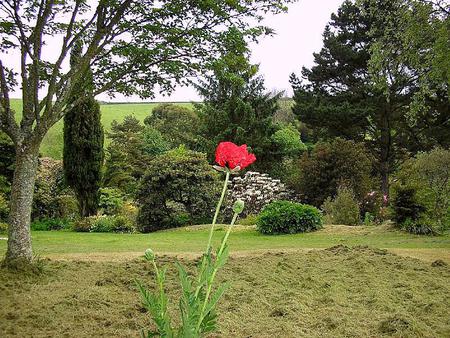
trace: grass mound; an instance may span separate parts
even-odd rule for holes
[[[450,319],[447,314],[450,307],[450,268],[445,264],[433,264],[362,246],[352,247],[340,245],[329,249],[289,253],[268,253],[231,258],[219,278],[233,282],[219,306],[220,328],[217,337],[377,337],[398,336],[448,337],[450,333]],[[37,276],[19,274],[4,269],[0,271],[0,337],[24,336],[131,337],[138,336],[139,329],[149,325],[149,316],[142,307],[134,282],[135,277],[153,286],[152,269],[141,258],[130,261],[113,262],[50,261],[46,263],[45,273]],[[172,304],[176,304],[179,289],[172,257],[162,257],[161,260],[169,264],[168,289]],[[181,262],[192,269],[196,261],[186,258]]]

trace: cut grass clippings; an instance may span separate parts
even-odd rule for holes
[[[446,263],[434,264],[395,255],[383,250],[339,245],[328,249],[286,253],[268,253],[248,256],[232,257],[219,275],[220,281],[231,281],[231,286],[219,305],[219,330],[215,337],[450,337],[450,332],[450,269]],[[44,273],[39,275],[21,274],[0,269],[0,337],[138,337],[140,329],[149,325],[152,321],[141,305],[134,279],[137,278],[154,287],[152,268],[141,257],[128,261],[112,262],[44,261]],[[177,305],[179,288],[173,263],[174,257],[161,257],[160,261],[168,265],[168,290],[172,306]],[[196,261],[186,258],[180,260],[192,269]]]

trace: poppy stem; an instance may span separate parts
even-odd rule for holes
[[[208,254],[210,250],[211,246],[211,242],[212,240],[214,228],[216,224],[219,212],[223,202],[227,188],[230,175],[230,171],[226,171],[226,175],[224,185],[222,191],[221,196],[217,205],[210,230],[209,235],[206,251],[206,254]]]

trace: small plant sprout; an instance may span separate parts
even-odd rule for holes
[[[238,146],[230,142],[221,142],[216,149],[216,161],[219,166],[214,166],[218,171],[226,173],[222,192],[215,211],[209,233],[206,249],[197,267],[197,273],[196,277],[189,276],[186,270],[180,263],[176,262],[182,291],[179,303],[180,323],[179,327],[173,327],[168,312],[168,298],[165,292],[165,286],[166,268],[160,269],[156,261],[156,256],[152,249],[147,249],[144,256],[147,261],[152,263],[155,272],[157,285],[156,291],[148,291],[141,282],[136,281],[142,298],[144,306],[149,312],[156,327],[156,330],[142,330],[142,337],[162,337],[166,338],[179,337],[185,338],[190,337],[202,337],[216,330],[217,322],[216,306],[229,285],[225,283],[214,288],[214,283],[217,273],[226,263],[229,251],[227,242],[232,229],[239,215],[245,209],[244,201],[237,199],[233,205],[233,218],[214,256],[212,252],[212,239],[217,219],[225,197],[230,175],[238,172],[254,162],[256,158],[254,154],[249,154],[246,145]]]

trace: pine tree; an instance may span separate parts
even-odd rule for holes
[[[389,195],[389,176],[395,169],[397,161],[405,151],[416,151],[424,147],[423,143],[418,145],[419,135],[424,132],[419,127],[415,128],[410,126],[407,113],[416,87],[413,70],[390,55],[383,60],[386,86],[380,86],[374,81],[370,66],[373,44],[386,29],[386,17],[396,13],[403,0],[387,1],[377,1],[366,0],[357,2],[345,1],[336,14],[332,14],[331,19],[323,34],[324,45],[320,52],[314,54],[314,64],[310,69],[302,68],[302,81],[294,75],[291,76],[295,102],[294,113],[304,122],[315,129],[319,138],[324,138],[340,136],[351,140],[364,141],[376,160],[375,164],[381,179],[381,189],[384,195]],[[431,110],[425,113],[430,118],[431,128],[439,126],[440,117],[436,118],[436,111]],[[399,28],[400,22],[392,18],[393,26]],[[438,115],[445,112],[441,110]]]
[[[257,156],[258,161],[257,167],[261,168],[270,164],[271,149],[272,145],[271,136],[275,130],[272,119],[278,108],[278,101],[280,94],[267,93],[264,84],[263,78],[257,75],[258,66],[250,64],[248,56],[249,51],[246,43],[238,32],[231,30],[228,34],[223,55],[212,66],[212,74],[196,88],[204,99],[203,103],[195,108],[202,122],[202,133],[208,146],[206,150],[210,155],[219,141],[229,141],[239,144],[247,144]]]
[[[64,148],[63,157],[65,178],[67,183],[75,192],[79,205],[80,215],[84,217],[96,214],[99,201],[99,190],[101,182],[101,170],[103,162],[103,149],[104,137],[99,104],[92,95],[92,75],[89,70],[82,79],[72,97],[72,102],[83,95],[83,100],[75,105],[64,117]],[[73,47],[71,55],[71,65],[75,64],[81,55],[83,47],[79,44]]]

